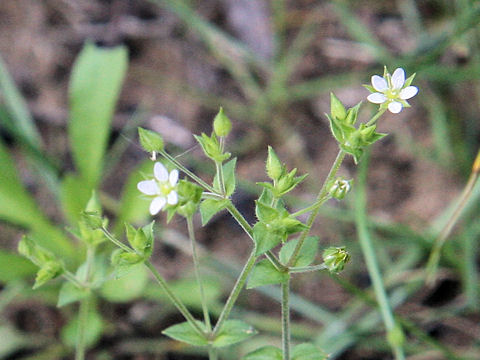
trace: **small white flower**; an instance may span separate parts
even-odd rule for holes
[[[382,105],[380,106],[387,109],[393,113],[399,113],[404,107],[408,107],[410,106],[406,100],[415,96],[418,92],[418,87],[410,85],[413,79],[414,75],[406,80],[405,77],[405,71],[401,68],[397,68],[391,76],[385,68],[384,76],[375,75],[371,77],[372,88],[368,87],[372,93],[367,98],[367,100],[373,103]]]
[[[154,179],[141,181],[137,185],[138,190],[146,195],[153,196],[153,199],[150,205],[149,210],[151,215],[155,215],[167,205],[175,205],[178,201],[178,196],[176,189],[179,173],[176,169],[168,173],[168,171],[162,163],[156,162],[154,166]]]

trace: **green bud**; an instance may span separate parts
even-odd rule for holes
[[[337,273],[343,270],[345,265],[350,259],[350,255],[345,249],[345,247],[330,247],[325,249],[323,253],[323,257],[324,263],[328,270],[332,273]]]
[[[93,189],[92,194],[85,208],[85,212],[96,212],[100,214],[101,216],[102,211],[102,207],[96,191],[94,190]]]
[[[137,254],[141,255],[145,259],[151,256],[153,248],[153,230],[152,232],[153,222],[143,228],[136,229],[130,224],[126,223],[126,232],[127,238],[130,244]]]
[[[24,235],[18,245],[18,249],[19,253],[27,258],[35,264],[41,268],[45,263],[56,260],[53,254],[47,250],[40,247],[30,238]]]
[[[58,261],[49,261],[44,263],[38,272],[35,281],[33,288],[35,289],[41,286],[50,280],[55,278],[63,273],[63,268],[62,264]]]
[[[164,148],[164,142],[162,136],[156,132],[139,127],[138,132],[140,144],[144,150],[150,153],[161,152]]]
[[[347,115],[347,112],[344,106],[338,98],[332,93],[331,94],[331,113],[332,117],[337,119],[341,121],[345,119]]]
[[[214,132],[210,137],[202,132],[201,136],[194,135],[195,139],[199,142],[206,156],[215,161],[222,162],[226,160],[230,157],[230,153],[223,153],[221,148],[217,137]]]
[[[127,252],[120,249],[118,249],[112,253],[111,260],[113,266],[123,266],[134,265],[144,261],[144,259],[142,255],[132,252]]]
[[[266,170],[267,174],[272,180],[276,181],[281,177],[285,170],[280,160],[271,146],[268,146],[268,155],[266,163]]]
[[[87,212],[89,211],[83,211],[81,215],[84,222],[89,228],[93,230],[100,229],[103,227],[104,221],[103,219],[97,211]]]
[[[334,181],[332,185],[330,186],[329,191],[330,196],[338,200],[342,200],[351,189],[352,187],[352,181],[350,180],[346,180],[342,177],[337,177]]]
[[[213,126],[215,134],[220,137],[224,137],[228,135],[230,133],[232,126],[230,119],[225,115],[222,107],[220,107],[220,109],[218,113],[215,117],[213,122]]]

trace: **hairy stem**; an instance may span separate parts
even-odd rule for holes
[[[78,317],[76,339],[76,343],[75,360],[84,360],[85,358],[86,347],[85,340],[86,330],[88,318],[89,310],[90,298],[91,294],[80,301],[80,304]]]
[[[282,324],[282,346],[283,360],[290,360],[290,342],[291,338],[290,329],[290,311],[289,302],[290,280],[290,275],[287,280],[281,284],[282,299],[281,302]]]

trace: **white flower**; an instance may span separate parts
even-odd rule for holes
[[[176,169],[168,173],[168,171],[162,163],[156,162],[154,166],[154,179],[141,181],[137,185],[138,190],[145,194],[154,197],[150,205],[149,210],[151,215],[155,215],[167,205],[175,205],[178,201],[178,196],[176,189],[179,173]]]
[[[401,68],[397,68],[391,76],[385,68],[384,76],[374,75],[371,79],[372,87],[367,87],[372,93],[367,98],[368,101],[377,104],[381,104],[381,107],[386,108],[393,113],[399,113],[404,107],[408,107],[410,106],[406,100],[415,96],[418,92],[418,88],[410,85],[413,80],[414,74],[406,80],[405,77],[405,71]]]

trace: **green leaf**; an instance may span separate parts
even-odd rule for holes
[[[225,194],[228,198],[234,193],[236,185],[235,170],[237,158],[234,158],[228,162],[223,165],[223,170],[225,189]],[[218,176],[218,174],[215,175],[213,183],[214,189],[220,192],[221,191]]]
[[[68,128],[68,133],[72,148],[72,155],[76,166],[83,179],[92,189],[98,184],[102,172],[104,155],[106,148],[110,130],[110,126],[115,107],[127,68],[127,51],[125,47],[105,48],[100,48],[91,43],[87,43],[77,58],[72,71],[69,90],[70,106],[71,110]]]
[[[256,207],[255,209],[256,215],[259,221],[265,223],[269,223],[278,218],[279,216],[279,212],[277,209],[263,203],[264,202],[256,201]]]
[[[243,360],[281,360],[283,359],[281,350],[273,346],[265,346],[263,347],[258,349],[252,352],[251,352],[244,357]]]
[[[331,112],[332,118],[334,118],[340,121],[343,121],[346,117],[347,113],[345,107],[337,97],[332,93],[330,93],[331,101]]]
[[[101,316],[96,309],[94,305],[90,302],[89,309],[86,323],[85,340],[85,344],[87,348],[92,347],[100,338],[104,330],[104,323]],[[75,347],[77,338],[78,314],[77,314],[62,328],[61,333],[61,338],[64,344],[73,348]]]
[[[57,306],[61,307],[66,305],[83,299],[87,297],[91,294],[90,291],[84,288],[80,288],[70,282],[65,282],[60,289]]]
[[[161,152],[164,148],[164,144],[162,136],[156,132],[138,127],[138,132],[140,143],[143,149],[148,152]]]
[[[140,297],[144,292],[148,283],[148,272],[144,266],[142,264],[138,265],[134,265],[130,267],[128,273],[119,278],[106,281],[101,288],[100,291],[101,296],[111,302],[118,303],[123,303],[131,301]]]
[[[302,267],[307,266],[311,264],[315,258],[316,254],[318,250],[318,237],[314,236],[306,237],[298,254],[297,259],[293,266],[298,267]],[[284,264],[288,263],[291,257],[298,242],[298,239],[294,239],[285,243],[282,247],[279,254],[280,261]]]
[[[218,199],[220,200],[208,198],[210,199],[208,199],[203,200],[203,201],[200,205],[200,212],[202,220],[202,225],[206,225],[211,218],[216,214],[222,210],[228,205],[229,201],[230,200],[224,199]]]
[[[250,275],[247,286],[248,289],[254,288],[260,286],[271,284],[277,284],[285,282],[288,279],[289,275],[288,273],[280,272],[276,269],[272,263],[268,259],[264,259],[256,264]]]
[[[1,249],[0,250],[0,283],[5,283],[16,280],[24,278],[32,275],[36,272],[38,268],[32,264],[29,260],[27,260],[23,257],[13,253],[9,253]]]
[[[242,321],[238,320],[227,320],[224,324],[220,331],[217,335],[213,342],[213,346],[217,348],[227,346],[243,341],[248,338],[258,333],[253,327],[246,323]]]
[[[308,343],[304,343],[295,346],[292,351],[292,360],[326,360],[329,356],[324,352],[312,344]]]
[[[188,322],[182,322],[184,323],[177,324],[169,327],[162,332],[163,334],[172,338],[179,341],[187,343],[191,345],[198,346],[206,346],[210,344],[207,339],[199,334]],[[202,328],[204,328],[204,324],[197,320],[197,324]]]
[[[81,178],[69,172],[62,180],[60,192],[60,198],[63,211],[71,225],[76,225],[81,218],[82,211],[84,210],[91,196],[92,190],[90,186]]]
[[[259,256],[281,243],[285,238],[284,234],[276,230],[261,222],[257,222],[253,228],[253,238],[256,244],[256,256]]]

